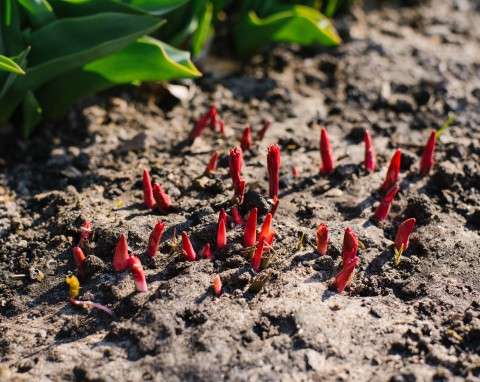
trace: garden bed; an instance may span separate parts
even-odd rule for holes
[[[241,69],[224,58],[215,58],[216,72],[202,66],[205,76],[189,86],[195,97],[182,102],[161,85],[119,89],[86,100],[60,122],[43,126],[28,142],[16,141],[5,127],[0,138],[0,358],[0,380],[77,380],[81,381],[142,380],[225,380],[246,381],[311,380],[473,380],[480,377],[479,231],[480,223],[480,104],[478,6],[463,0],[399,7],[389,5],[356,7],[336,21],[345,44],[329,50],[280,45],[254,57]],[[228,149],[239,145],[245,123],[251,123],[254,138],[266,118],[273,122],[264,139],[246,153],[243,173],[248,189],[240,211],[245,217],[253,206],[258,207],[260,223],[268,211],[267,146],[277,142],[281,149],[280,204],[273,221],[275,258],[266,271],[270,278],[258,293],[247,291],[256,274],[241,253],[242,228],[229,229],[226,249],[214,252],[214,260],[185,261],[170,252],[174,232],[188,231],[197,254],[206,242],[215,243],[218,212],[223,206],[230,214],[232,189],[228,168]],[[72,252],[84,220],[92,221],[93,251],[79,297],[108,305],[117,315],[113,320],[102,312],[83,310],[69,303],[65,276],[75,269]],[[351,227],[364,245],[353,283],[340,295],[330,284],[339,269],[344,228]],[[136,294],[130,273],[114,273],[111,263],[120,234],[127,233],[130,249],[143,260],[149,291]],[[403,150],[399,190],[385,225],[370,220],[383,195],[379,190],[395,148]],[[142,169],[148,169],[174,201],[174,210],[166,216],[145,209],[142,197]],[[459,116],[437,142],[434,167],[429,177],[418,177],[420,158],[430,131],[441,126],[453,111]],[[227,126],[225,136],[209,130],[192,144],[187,140],[195,119],[207,111],[210,104],[216,105]],[[396,268],[392,242],[399,224],[410,216],[417,219],[410,246]],[[320,175],[319,125],[327,126],[337,167],[331,175]],[[377,155],[377,171],[368,175],[363,166],[363,131],[369,129]],[[159,218],[166,226],[158,256],[151,260],[145,252],[148,236]],[[315,253],[315,231],[321,221],[329,227],[330,242],[326,257]],[[201,178],[213,150],[219,150],[218,170],[211,178]],[[223,280],[223,294],[216,299],[210,288],[217,273]],[[306,235],[302,248],[296,248],[302,233]]]

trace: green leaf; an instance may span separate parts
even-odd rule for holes
[[[1,88],[0,95],[0,105],[3,98],[13,84],[16,79],[17,79],[18,75],[19,74],[13,73],[8,73],[8,75],[3,83],[2,90]],[[30,51],[30,47],[28,47],[28,48],[15,58],[16,64],[21,67],[26,67],[27,57]]]
[[[81,67],[87,63],[108,55],[128,45],[140,37],[157,29],[162,25],[163,21],[149,15],[143,16],[114,13],[103,13],[86,17],[57,20],[33,32],[31,37],[32,47],[29,57],[29,70],[26,76],[17,79],[0,107],[0,121],[5,121],[24,98],[27,91],[34,91],[41,85],[62,74]]]
[[[65,112],[69,106],[76,101],[94,93],[119,84],[127,84],[137,81],[158,81],[179,78],[194,78],[202,75],[190,61],[190,54],[172,47],[151,37],[144,37],[131,44],[123,49],[108,56],[85,65],[82,69],[76,70],[54,79],[40,88],[37,94],[43,106],[45,114],[53,117],[57,117]]]
[[[42,109],[36,98],[32,91],[28,91],[24,100],[22,110],[23,121],[23,125],[22,132],[25,139],[27,138],[42,119]]]
[[[198,22],[198,26],[195,31],[192,38],[192,52],[194,56],[198,56],[201,52],[206,41],[211,35],[213,32],[212,22],[213,14],[213,7],[212,3],[208,2],[206,3],[204,12],[200,16]]]
[[[440,137],[446,129],[457,117],[457,115],[455,114],[453,114],[440,128],[437,132],[436,135],[436,139],[440,138]]]
[[[143,15],[147,14],[147,12],[116,0],[49,0],[57,17],[61,18],[76,17],[81,17],[94,15],[99,13],[110,12]]]
[[[266,45],[271,42],[283,41],[297,43],[301,45],[310,45],[316,43],[327,46],[335,46],[340,44],[341,40],[331,22],[323,15],[314,9],[299,5],[295,5],[289,10],[276,13],[261,20],[254,12],[249,12],[240,22],[235,29],[236,41],[240,54],[248,54]]]
[[[14,61],[10,58],[0,55],[0,70],[3,70],[14,73],[19,74],[25,75],[25,71]]]
[[[47,0],[17,0],[18,2],[23,8],[26,11],[27,15],[33,26],[33,27],[38,28],[47,24],[55,20],[55,15],[50,4],[49,4]]]
[[[2,40],[2,46],[0,54],[11,57],[16,56],[26,49],[26,45],[23,36],[21,28],[20,16],[16,0],[7,0],[5,1],[0,1],[0,14],[2,17],[0,24],[0,40]],[[5,22],[3,22],[3,16],[5,16]]]
[[[179,7],[188,2],[188,0],[122,0],[123,2],[132,6],[143,10],[151,14],[159,16],[169,12]]]

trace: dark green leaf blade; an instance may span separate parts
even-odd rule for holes
[[[79,68],[87,63],[108,55],[126,46],[142,36],[159,28],[164,21],[149,15],[141,16],[137,15],[113,13],[102,13],[86,17],[57,20],[31,34],[32,48],[29,57],[29,70],[26,76],[17,79],[0,106],[0,121],[5,121],[24,98],[27,91],[34,91],[41,85],[62,74]]]
[[[22,132],[25,139],[27,138],[42,119],[42,109],[35,96],[32,91],[28,91],[24,100],[22,109],[23,125]]]
[[[327,46],[335,46],[340,44],[341,40],[333,26],[326,17],[314,9],[299,5],[295,5],[289,10],[276,13],[261,20],[254,12],[249,12],[238,25],[235,30],[237,46],[241,54],[248,54],[264,46],[270,42],[276,42],[281,41],[297,43],[301,45],[310,45],[316,43]]]
[[[10,58],[2,55],[0,55],[0,70],[4,70],[13,73],[25,75],[25,71],[14,61]]]
[[[68,73],[53,80],[40,88],[37,94],[43,106],[46,115],[57,117],[66,111],[69,106],[76,101],[89,95],[119,84],[127,84],[137,81],[155,81],[168,80],[176,78],[194,78],[202,75],[190,61],[190,53],[181,51],[151,37],[144,37],[115,53],[86,65],[80,70]]]
[[[20,5],[22,6],[31,22],[34,28],[38,28],[43,26],[55,20],[55,15],[51,6],[47,0],[17,0]]]
[[[149,13],[157,16],[162,15],[171,11],[175,9],[188,2],[188,0],[123,0],[123,2],[132,6],[143,10]]]

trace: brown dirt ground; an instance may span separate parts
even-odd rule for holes
[[[357,6],[336,21],[345,43],[331,50],[280,45],[254,57],[239,72],[225,76],[221,72],[232,68],[231,62],[216,57],[216,70],[190,86],[195,95],[191,101],[179,101],[162,86],[125,88],[87,99],[60,122],[44,125],[28,142],[14,141],[5,127],[1,136],[0,219],[0,381],[22,381],[150,381],[431,381],[478,380],[480,376],[479,230],[480,224],[480,7],[477,2],[460,0],[399,6],[390,4]],[[276,257],[267,270],[271,278],[258,294],[246,291],[255,276],[248,261],[241,254],[241,228],[228,230],[228,248],[215,254],[215,259],[186,262],[168,255],[174,228],[189,231],[197,253],[206,242],[215,243],[215,223],[221,206],[230,210],[231,184],[228,172],[228,149],[238,144],[245,123],[251,123],[255,133],[267,117],[274,122],[265,139],[245,156],[244,175],[249,191],[241,211],[244,216],[252,206],[260,207],[260,223],[267,210],[266,146],[278,142],[282,152],[280,206],[274,220]],[[118,316],[113,320],[101,312],[80,309],[68,303],[65,275],[75,269],[71,250],[84,219],[93,220],[93,253],[80,297],[108,305]],[[343,232],[349,225],[367,247],[359,252],[359,267],[352,285],[340,296],[328,284],[338,270]],[[395,147],[403,150],[400,189],[386,224],[380,227],[369,220],[382,195],[378,190]],[[131,275],[115,273],[110,263],[119,234],[126,233],[131,250],[142,258],[150,290],[146,294],[135,293]],[[146,166],[174,200],[176,210],[165,217],[147,210],[142,205],[141,174]],[[212,103],[217,105],[228,126],[225,137],[209,131],[192,145],[185,142],[194,120]],[[417,177],[419,158],[430,131],[445,121],[450,111],[460,115],[438,142],[432,176]],[[398,268],[393,265],[392,241],[399,223],[410,216],[418,219],[409,248]],[[327,126],[334,152],[336,169],[331,176],[319,176],[318,123]],[[159,257],[147,258],[145,241],[158,218],[167,225]],[[370,129],[378,159],[378,171],[367,175],[363,168],[363,129]],[[331,237],[327,255],[321,258],[313,250],[315,229],[321,221],[329,225]],[[219,170],[211,179],[199,179],[214,148],[220,152]],[[224,294],[214,299],[210,288],[216,273],[223,278]],[[306,244],[297,252],[296,245],[302,232],[306,233]],[[301,174],[293,178],[291,166],[296,166]],[[35,281],[41,271],[43,282]]]

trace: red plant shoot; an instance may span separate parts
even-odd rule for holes
[[[321,130],[320,143],[320,152],[322,161],[322,165],[319,173],[329,173],[334,170],[332,150],[327,131],[323,126]]]
[[[256,234],[257,214],[258,210],[255,206],[250,212],[247,218],[244,230],[243,241],[243,246],[246,248],[254,246],[256,241]]]
[[[397,149],[394,154],[389,165],[387,172],[386,177],[382,186],[382,190],[387,193],[397,182],[400,170],[401,156],[401,150]]]
[[[128,246],[126,236],[122,234],[117,244],[114,256],[113,263],[113,267],[115,271],[121,272],[127,269],[129,265],[128,260]]]
[[[165,225],[160,221],[159,220],[156,224],[149,237],[147,249],[148,249],[148,255],[151,257],[155,257],[158,251],[158,248],[164,231]]]
[[[216,107],[212,105],[207,113],[200,118],[196,120],[194,127],[189,136],[192,140],[201,136],[202,136],[205,129],[210,120],[210,127],[214,130],[218,123],[218,119]]]
[[[272,215],[269,212],[266,216],[260,232],[259,239],[259,240],[266,237],[267,235],[271,230]]]
[[[214,280],[213,287],[214,292],[215,296],[219,297],[221,295],[222,291],[222,283],[219,275],[216,275]]]
[[[333,282],[333,286],[334,286],[338,293],[342,293],[345,288],[349,285],[352,279],[354,274],[355,268],[360,258],[356,257],[351,259],[348,263],[344,264],[342,268],[335,278]]]
[[[266,246],[265,246],[263,251],[265,252],[269,252],[275,236],[275,231],[272,230],[271,229],[265,237],[265,242]]]
[[[152,209],[154,208],[156,203],[155,202],[153,195],[153,191],[150,177],[149,173],[147,169],[144,169],[143,176],[143,187],[144,201],[145,205],[148,209]]]
[[[78,274],[81,278],[84,278],[86,274],[84,268],[85,256],[82,250],[79,246],[75,246],[73,250],[73,254],[74,260],[75,263],[77,268]]]
[[[235,204],[232,208],[232,214],[233,222],[235,226],[241,225],[243,224],[243,220],[240,214],[236,205]]]
[[[268,147],[267,159],[267,163],[269,179],[269,197],[272,198],[275,196],[278,196],[279,190],[279,178],[280,156],[280,150],[277,144],[274,144]]]
[[[219,213],[219,216],[217,221],[217,225],[219,225],[222,220],[226,220],[225,221],[227,224],[231,219],[231,217],[226,213],[224,208],[223,207]]]
[[[421,161],[420,170],[420,175],[424,176],[428,175],[434,163],[434,153],[436,140],[436,136],[437,132],[433,130],[430,135],[429,139],[424,149]]]
[[[374,216],[378,221],[382,221],[386,220],[388,214],[391,207],[391,204],[399,188],[400,187],[396,186],[390,190],[385,197],[381,202],[377,208],[374,214]]]
[[[211,259],[213,256],[213,255],[210,248],[210,244],[208,243],[207,243],[201,253],[200,256],[203,258]]]
[[[241,204],[243,201],[243,196],[245,189],[245,181],[241,177],[241,172],[243,164],[243,159],[242,150],[237,147],[230,150],[229,163],[230,173],[232,180],[234,191],[234,195],[238,200],[238,204]]]
[[[398,229],[397,234],[395,240],[395,247],[397,251],[402,252],[406,251],[409,245],[409,238],[413,230],[416,220],[415,218],[410,218],[401,223]]]
[[[196,254],[194,250],[189,237],[187,233],[185,231],[183,232],[182,233],[182,251],[184,255],[188,261],[194,261],[196,258]]]
[[[216,170],[217,163],[218,157],[218,152],[216,151],[214,151],[210,159],[204,174],[208,176],[208,175],[212,175]]]
[[[80,239],[78,245],[83,251],[84,251],[89,248],[89,242],[92,230],[91,229],[91,225],[90,221],[85,221],[82,226],[81,228],[81,232]]]
[[[221,120],[220,122],[219,129],[219,133],[223,135],[225,135],[225,124],[224,120]]]
[[[328,228],[325,224],[321,223],[318,227],[317,231],[316,232],[316,249],[318,253],[322,255],[326,255],[327,248],[328,242]]]
[[[375,154],[372,141],[370,134],[368,130],[365,130],[365,135],[364,139],[365,145],[365,162],[364,162],[366,170],[369,172],[374,172],[375,170],[376,162],[375,158]]]
[[[217,249],[220,250],[226,247],[227,240],[226,233],[226,219],[221,219],[218,225],[217,238]]]
[[[344,234],[343,245],[342,250],[343,268],[350,261],[356,257],[358,250],[358,241],[357,237],[350,227],[347,227]]]
[[[134,281],[136,290],[139,292],[147,292],[147,285],[144,270],[140,260],[138,257],[132,254],[128,259],[128,265],[131,271]]]
[[[292,173],[294,177],[298,177],[299,176],[299,172],[297,168],[294,166],[293,165],[292,172]]]
[[[257,135],[259,141],[262,141],[264,139],[265,135],[271,124],[271,122],[270,120],[266,120],[261,130],[259,131],[258,136]]]
[[[241,148],[243,151],[247,151],[251,149],[252,145],[251,130],[250,125],[246,125],[246,126],[243,133],[241,143]]]
[[[274,196],[272,200],[273,202],[272,206],[271,207],[270,214],[271,214],[273,218],[275,214],[278,207],[280,201],[279,200],[277,197],[278,196]]]
[[[252,259],[252,268],[253,268],[255,272],[259,272],[260,268],[263,251],[264,251],[265,239],[264,237],[261,237],[258,242],[256,248],[254,255]]]
[[[172,203],[170,198],[163,190],[159,184],[155,182],[153,185],[153,195],[158,209],[161,213],[166,214],[170,211]]]

